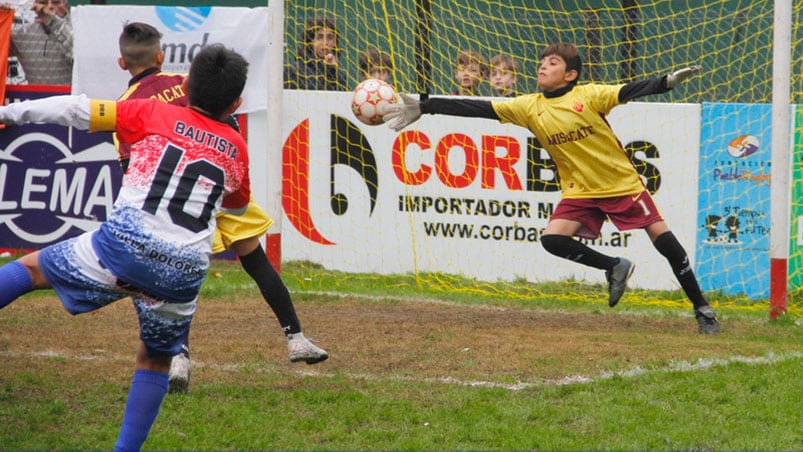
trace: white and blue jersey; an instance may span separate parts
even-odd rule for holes
[[[141,338],[151,352],[168,355],[178,353],[182,336],[189,327],[196,306],[197,296],[208,269],[216,214],[222,209],[244,210],[250,199],[247,148],[241,135],[229,126],[188,108],[165,104],[156,100],[91,101],[89,130],[116,130],[120,141],[131,144],[131,160],[110,216],[99,229],[43,249],[39,256],[39,266],[69,312],[73,314],[92,311],[124,297],[133,298],[140,319]]]

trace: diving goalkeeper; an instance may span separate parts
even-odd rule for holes
[[[687,67],[658,78],[615,85],[589,84],[577,85],[583,67],[577,47],[568,43],[554,43],[542,52],[538,75],[540,93],[523,95],[507,100],[492,101],[468,99],[433,98],[420,102],[402,93],[403,103],[392,104],[384,118],[392,130],[399,131],[415,121],[424,113],[486,118],[525,127],[532,132],[556,164],[562,192],[562,196],[540,240],[547,251],[559,257],[605,271],[608,283],[609,305],[613,308],[619,301],[636,266],[626,258],[605,255],[576,240],[574,236],[590,239],[599,237],[603,222],[607,217],[620,230],[644,229],[655,247],[668,261],[683,290],[692,303],[699,332],[709,334],[721,331],[715,312],[702,293],[685,250],[671,231],[624,149],[605,118],[614,107],[640,97],[668,92],[679,83],[700,70],[699,66]]]

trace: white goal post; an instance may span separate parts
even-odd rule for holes
[[[267,154],[265,173],[267,181],[267,197],[265,205],[266,212],[273,219],[274,224],[266,236],[266,253],[277,272],[281,273],[281,238],[283,211],[282,206],[282,150],[283,142],[282,138],[284,33],[285,21],[284,0],[271,0],[267,2],[268,12],[268,41],[267,45],[268,59],[266,125],[267,137],[265,150]]]
[[[792,0],[775,0],[774,5],[772,111],[771,223],[770,228],[770,317],[775,318],[785,313],[787,306],[788,265],[790,232],[790,180],[791,176],[790,155],[791,144],[790,121],[791,32],[792,8]]]

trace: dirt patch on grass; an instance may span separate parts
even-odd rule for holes
[[[597,313],[455,305],[414,300],[390,303],[341,298],[331,302],[296,302],[305,333],[330,352],[330,360],[313,366],[288,363],[286,345],[275,319],[262,299],[245,298],[236,300],[203,299],[193,324],[191,343],[193,358],[198,364],[193,384],[224,383],[218,379],[238,378],[239,369],[259,368],[279,371],[309,371],[317,373],[419,379],[449,379],[503,383],[548,381],[580,375],[591,376],[643,367],[661,367],[672,361],[694,361],[698,359],[764,355],[769,351],[793,351],[794,346],[776,340],[778,334],[793,334],[753,320],[723,321],[723,333],[712,337],[698,334],[692,317],[657,317],[608,311]],[[138,331],[136,317],[129,299],[94,313],[70,318],[55,297],[32,297],[17,301],[0,313],[0,356],[5,360],[0,375],[35,368],[52,368],[53,364],[34,358],[61,356],[66,361],[81,361],[78,365],[59,366],[59,372],[81,374],[95,368],[95,375],[115,381],[131,372]]]

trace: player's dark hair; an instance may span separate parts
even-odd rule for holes
[[[393,67],[390,55],[376,48],[370,48],[359,55],[358,63],[359,67],[362,72],[367,72],[373,69],[385,70],[392,71]]]
[[[541,55],[542,59],[548,56],[557,55],[561,57],[566,63],[566,71],[574,70],[577,71],[577,78],[570,83],[576,83],[580,78],[582,70],[582,61],[578,50],[572,43],[553,43],[544,50]]]
[[[340,41],[340,36],[336,25],[334,19],[327,17],[314,17],[306,22],[302,33],[301,40],[298,47],[298,55],[308,57],[313,52],[312,45],[316,35],[319,29],[326,28],[332,30],[335,36],[335,47],[333,51],[335,55],[339,55],[341,50],[339,45]]]
[[[247,79],[247,71],[249,63],[238,53],[220,44],[213,44],[203,48],[196,56],[191,63],[187,85],[189,105],[202,109],[214,117],[218,117],[241,96]]]
[[[125,25],[119,37],[119,43],[120,55],[128,66],[132,68],[141,68],[151,66],[156,64],[156,56],[161,51],[160,42],[162,35],[156,28],[148,24],[140,22],[132,22]]]

